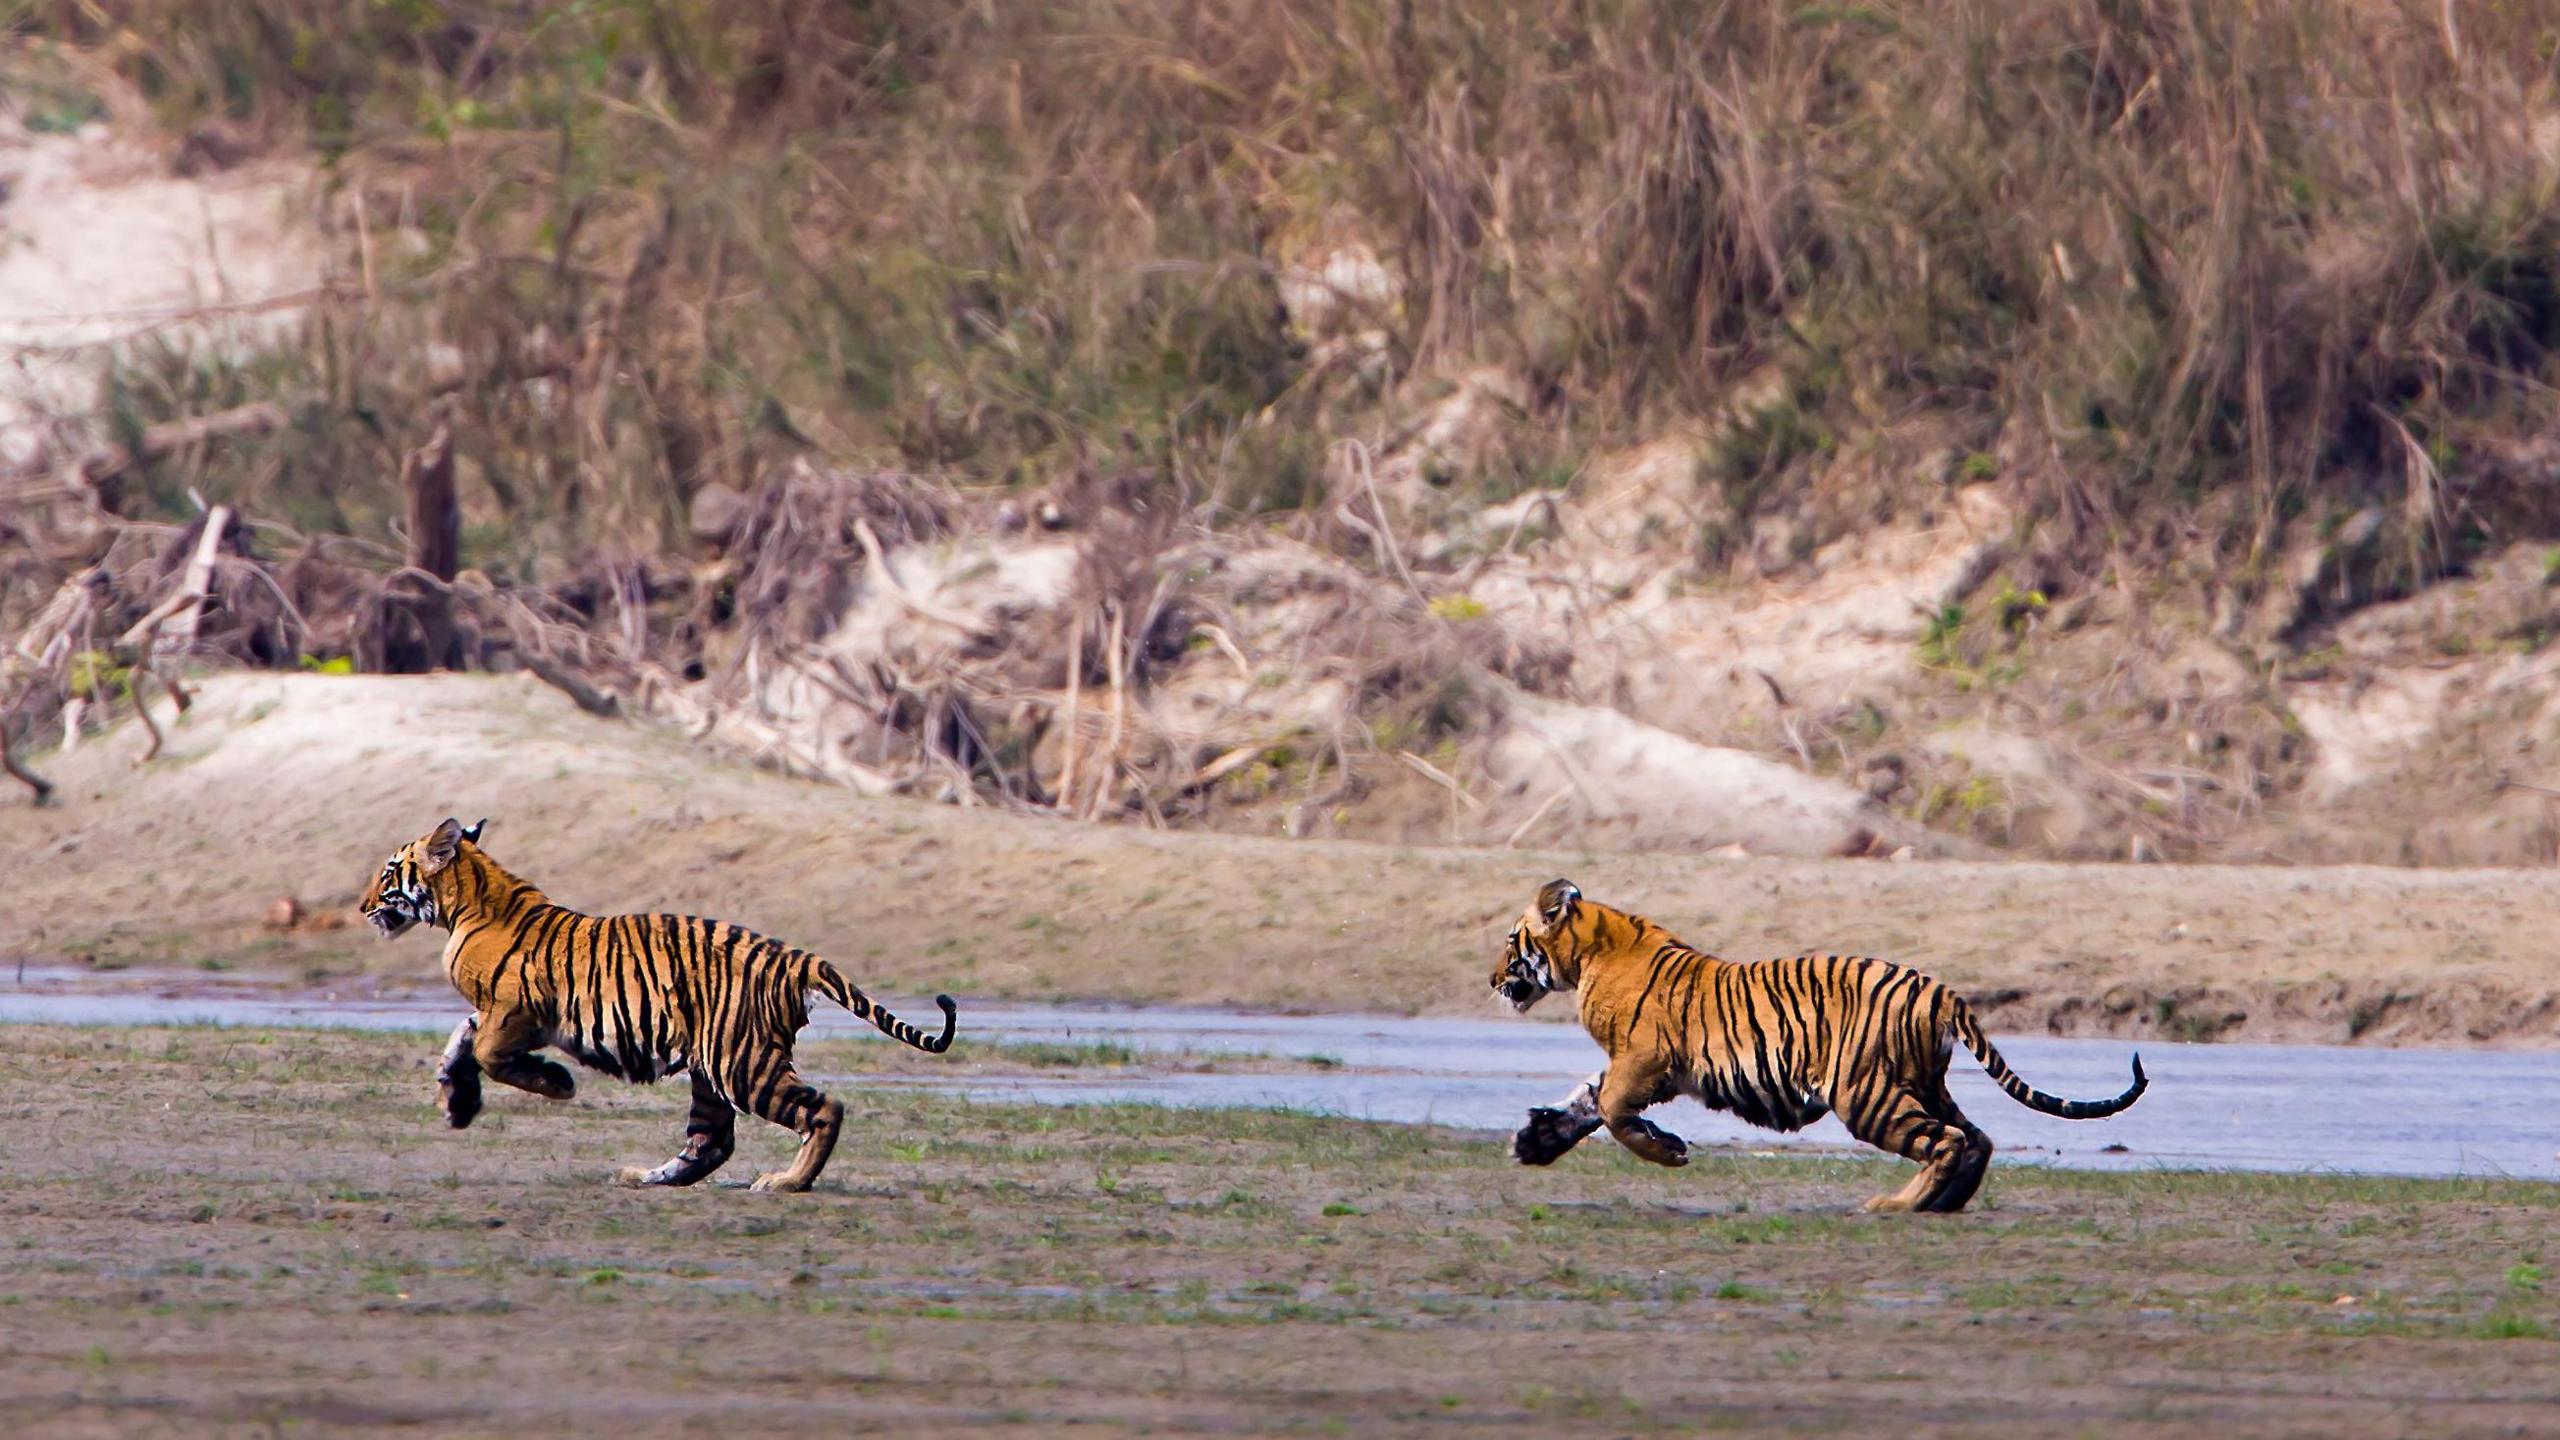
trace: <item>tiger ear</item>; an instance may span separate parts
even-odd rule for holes
[[[423,848],[424,863],[421,868],[424,874],[433,875],[452,863],[458,854],[458,845],[465,835],[457,819],[447,817],[426,837]]]
[[[1538,908],[1541,919],[1551,930],[1562,923],[1582,898],[1582,893],[1573,882],[1561,878],[1550,882],[1541,889],[1538,899]]]
[[[485,817],[460,830],[460,839],[478,844],[489,821]]]

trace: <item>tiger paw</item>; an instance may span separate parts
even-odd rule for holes
[[[1689,1163],[1689,1147],[1684,1139],[1647,1121],[1639,1119],[1632,1122],[1624,1142],[1631,1151],[1647,1161],[1672,1168],[1683,1167]]]
[[[1543,1166],[1553,1164],[1599,1126],[1596,1120],[1570,1111],[1548,1107],[1533,1107],[1529,1112],[1529,1122],[1513,1135],[1511,1148],[1514,1160],[1523,1165]]]
[[[808,1191],[810,1182],[797,1180],[787,1172],[768,1172],[759,1175],[749,1188],[756,1192],[796,1193]]]
[[[457,1130],[467,1128],[481,1111],[483,1100],[477,1069],[469,1071],[448,1071],[439,1075],[439,1108],[449,1126]]]
[[[529,1061],[530,1073],[524,1088],[531,1092],[553,1100],[567,1101],[574,1098],[577,1092],[576,1080],[570,1071],[555,1062],[536,1057]]]

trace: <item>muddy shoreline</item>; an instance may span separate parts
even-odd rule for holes
[[[684,1121],[680,1093],[596,1083],[566,1105],[503,1094],[467,1133],[436,1122],[428,1054],[404,1036],[20,1027],[0,1051],[0,1113],[19,1146],[4,1193],[13,1245],[0,1249],[0,1401],[46,1437],[292,1433],[648,1436],[859,1423],[976,1432],[1619,1435],[1702,1427],[1864,1434],[1883,1413],[1948,1433],[2486,1435],[2534,1432],[2560,1398],[2560,1304],[2544,1280],[2557,1186],[2239,1175],[2110,1175],[1996,1164],[1975,1212],[1920,1220],[1857,1214],[1857,1202],[1905,1173],[1891,1162],[1702,1149],[1689,1169],[1663,1172],[1604,1148],[1529,1172],[1477,1134],[1313,1118],[1102,1106],[1060,1110],[867,1092],[817,1192],[772,1197],[717,1183],[670,1194],[606,1185],[614,1166],[664,1155]],[[740,1178],[788,1152],[771,1129],[741,1131]]]

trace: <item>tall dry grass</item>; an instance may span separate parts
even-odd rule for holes
[[[2559,12],[2520,0],[1917,0],[1859,5],[1414,0],[1067,0],[1047,5],[678,0],[479,4],[46,0],[12,22],[26,44],[80,46],[174,131],[219,127],[324,159],[366,278],[314,317],[304,345],[242,371],[168,357],[127,363],[113,396],[135,423],[253,389],[302,399],[299,445],[231,477],[315,526],[380,527],[396,450],[450,406],[476,514],[471,563],[525,568],[565,546],[676,544],[685,501],[709,482],[742,486],[801,448],[879,455],[989,483],[1034,483],[1102,456],[1163,467],[1234,516],[1307,504],[1331,438],[1384,433],[1411,391],[1315,356],[1285,322],[1276,276],[1340,240],[1369,243],[1404,281],[1380,323],[1396,378],[1498,364],[1528,381],[1510,485],[1569,472],[1578,451],[1723,411],[1744,376],[1760,397],[1718,462],[1748,505],[1782,505],[1819,483],[1839,452],[1918,419],[1953,437],[1967,473],[2004,475],[2085,554],[2174,543],[2246,574],[2293,527],[2384,504],[2411,577],[2551,518],[2549,497],[2494,457],[2550,422],[2560,315]]]

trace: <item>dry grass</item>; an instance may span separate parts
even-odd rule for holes
[[[386,500],[341,476],[381,474],[436,392],[451,390],[482,503],[475,562],[520,564],[555,542],[672,541],[685,498],[713,480],[741,488],[802,442],[1012,483],[1054,478],[1100,452],[1204,476],[1230,512],[1304,504],[1319,481],[1313,437],[1386,425],[1397,401],[1308,352],[1282,322],[1274,275],[1339,238],[1373,244],[1406,282],[1381,323],[1401,375],[1490,361],[1530,377],[1537,433],[1571,448],[1717,409],[1730,381],[1773,369],[1784,383],[1729,458],[1736,482],[1786,501],[1842,442],[1918,409],[1943,413],[2083,536],[2135,539],[2153,517],[2202,524],[2245,557],[2298,512],[2391,499],[2408,567],[2438,566],[2536,502],[2468,484],[2467,443],[2541,411],[2560,300],[2552,271],[2552,20],[2529,7],[2311,0],[2254,6],[2101,0],[2016,9],[1952,0],[1823,9],[1749,0],[1675,12],[1637,6],[1075,3],[1022,12],[922,3],[363,6],[291,0],[218,7],[125,1],[34,7],[20,31],[72,41],[170,125],[314,147],[336,167],[339,215],[370,247],[358,293],[316,317],[304,351],[243,374],[143,363],[117,381],[125,408],[154,416],[282,387],[309,401],[303,445],[266,484],[317,526],[379,526]]]

